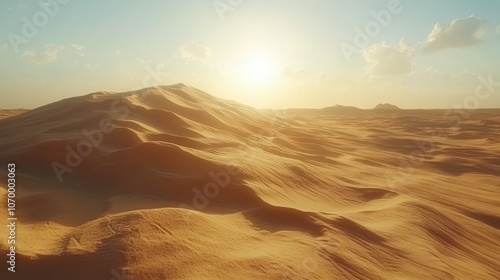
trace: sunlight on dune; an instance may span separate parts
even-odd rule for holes
[[[119,269],[134,279],[233,279],[237,274],[240,279],[492,279],[498,276],[500,244],[499,189],[500,118],[497,110],[479,110],[458,124],[443,120],[441,111],[383,110],[363,110],[337,107],[318,110],[261,111],[230,101],[223,100],[182,84],[122,93],[96,93],[64,100],[1,120],[0,160],[14,160],[19,167],[18,216],[20,278],[35,279],[40,275],[62,279],[111,279],[109,271]],[[0,250],[3,255],[8,248],[1,242]],[[1,197],[6,197],[6,190],[1,187]],[[440,137],[429,137],[439,131]]]

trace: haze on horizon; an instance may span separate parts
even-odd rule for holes
[[[500,84],[500,1],[432,1],[390,0],[364,1],[316,0],[307,2],[295,0],[267,1],[188,0],[184,1],[96,1],[45,0],[41,1],[0,1],[0,60],[0,108],[33,108],[62,99],[98,91],[127,91],[157,85],[184,83],[225,99],[230,99],[259,108],[310,107],[320,108],[338,104],[370,109],[379,103],[391,103],[403,108],[452,108],[466,105],[484,108],[500,107],[498,88]],[[481,98],[477,98],[477,88],[482,87]]]

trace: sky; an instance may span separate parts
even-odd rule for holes
[[[338,104],[370,109],[380,103],[391,103],[403,108],[500,108],[500,1],[496,0],[370,0],[170,0],[125,1],[113,0],[57,0],[23,1],[5,0],[0,2],[0,108],[33,108],[66,98],[101,91],[123,92],[158,85],[183,83],[222,98],[233,100],[259,108],[280,108],[299,107],[321,108]]]

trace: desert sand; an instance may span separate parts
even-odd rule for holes
[[[6,263],[2,260],[1,279],[103,279],[107,280],[182,279],[500,279],[500,110],[477,110],[449,114],[446,110],[401,110],[385,105],[376,110],[362,110],[350,107],[336,106],[315,110],[259,110],[231,101],[223,100],[182,84],[170,86],[159,86],[126,93],[99,92],[63,100],[29,111],[2,111],[0,123],[0,197],[5,202],[7,194],[7,162],[16,162],[17,265],[15,273],[8,272]],[[4,261],[8,252],[6,227],[2,226],[0,232],[0,252]],[[1,209],[0,220],[6,221],[8,211]]]

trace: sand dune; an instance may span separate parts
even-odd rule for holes
[[[26,112],[9,112],[0,123],[0,163],[17,162],[17,276],[4,279],[396,279],[500,279],[500,123],[499,110],[477,110],[459,118],[443,117],[444,110],[363,110],[339,106],[316,110],[260,111],[231,101],[223,100],[182,84],[122,93],[99,92],[63,100]],[[7,254],[6,229],[1,228],[0,254]],[[8,190],[5,179],[0,184],[0,195],[4,201]],[[7,219],[7,211],[0,211],[1,220]],[[4,179],[7,172],[4,167],[0,172]]]
[[[13,116],[18,115],[27,111],[29,110],[23,109],[0,109],[0,119],[2,119]]]

